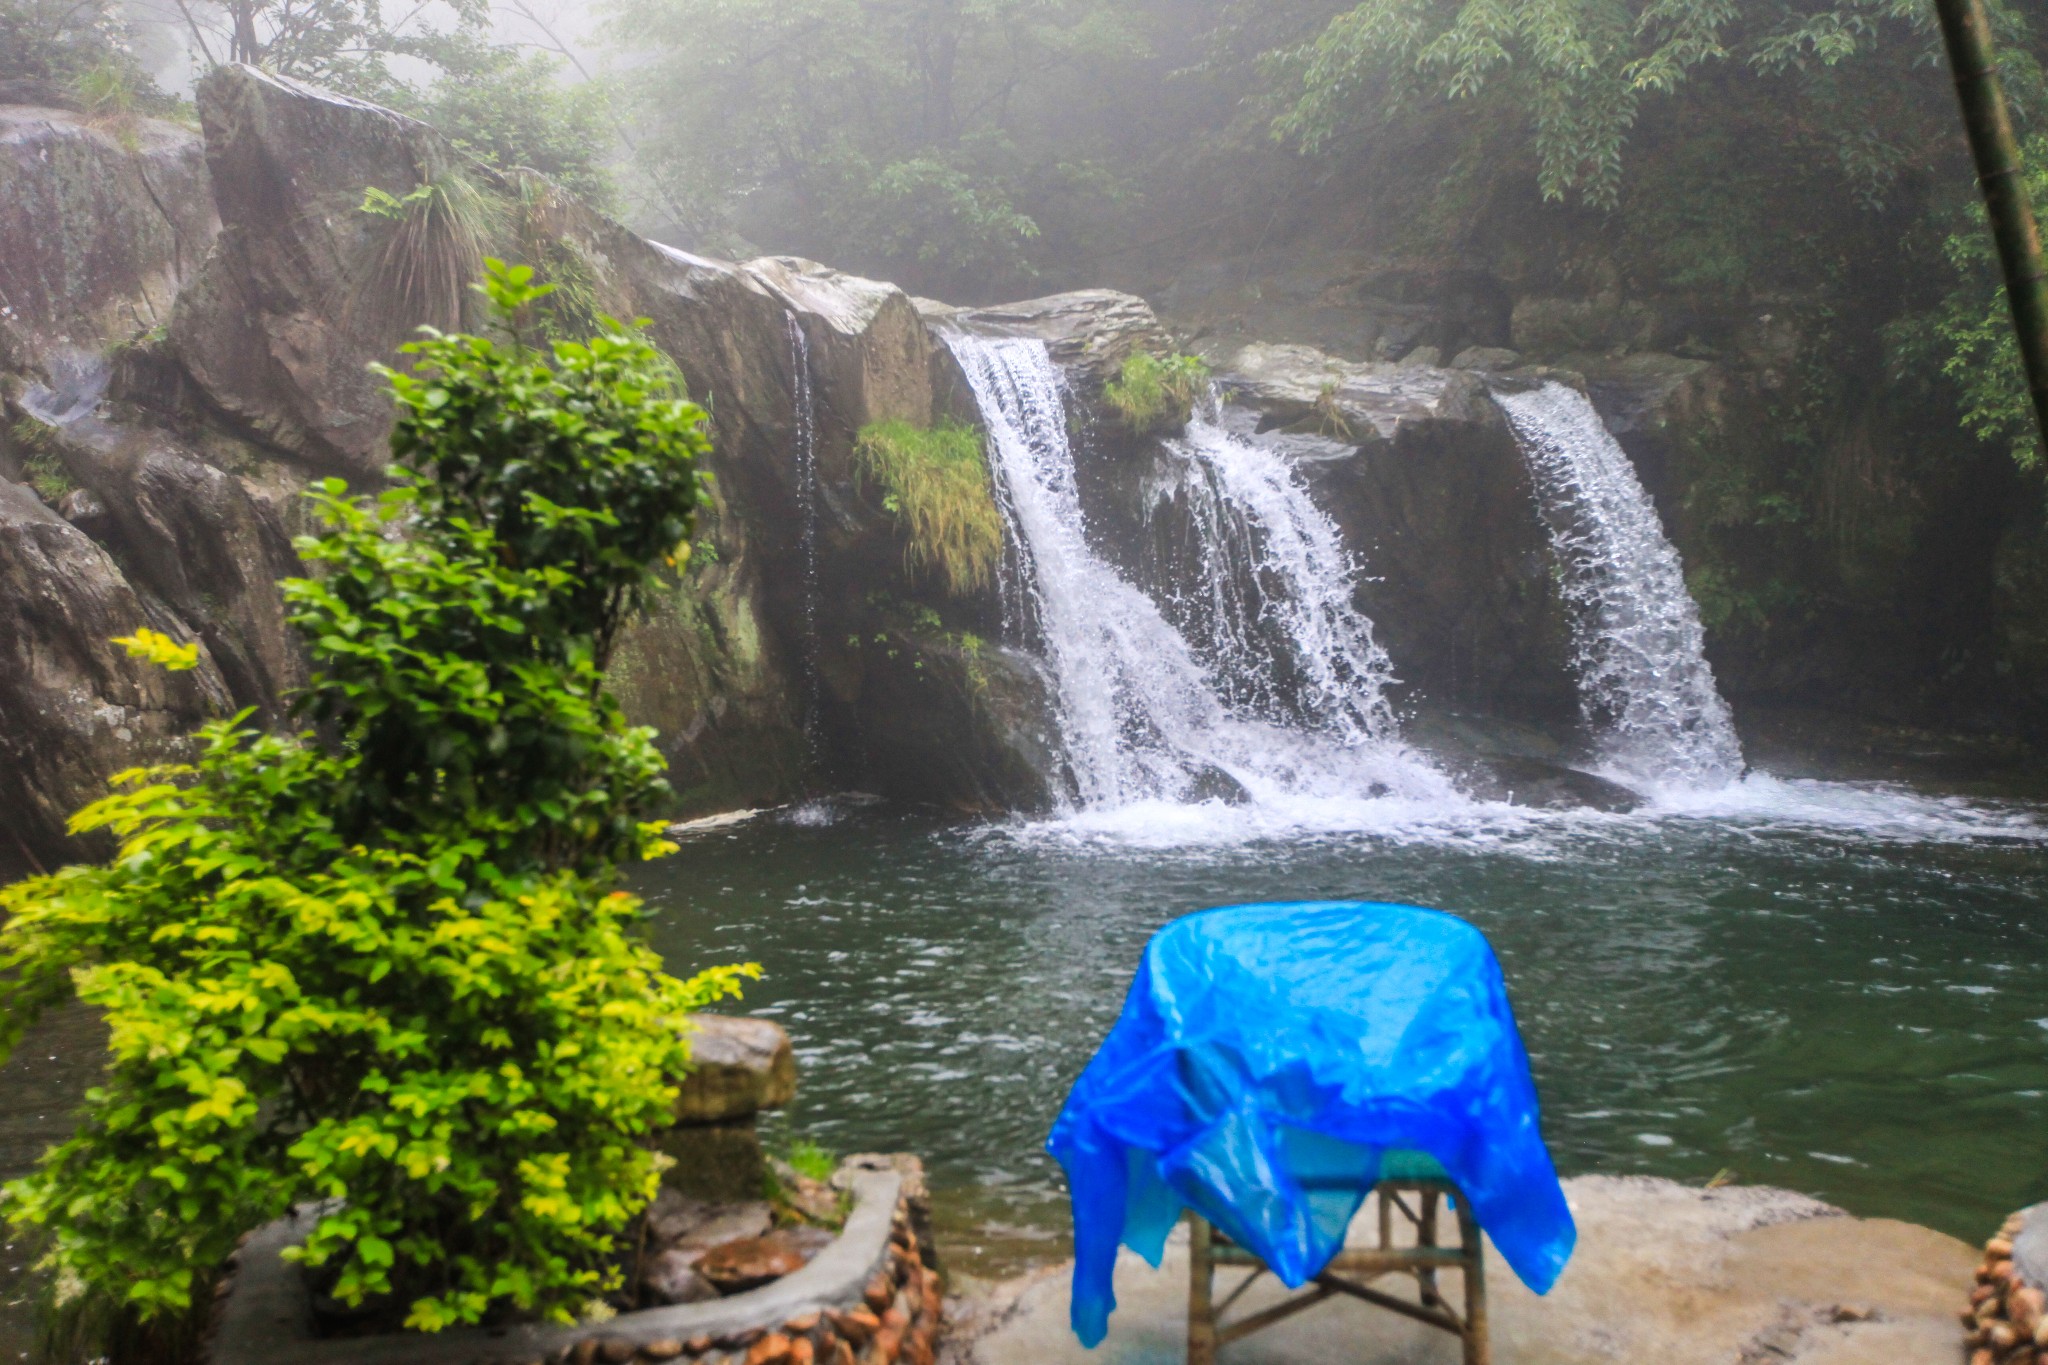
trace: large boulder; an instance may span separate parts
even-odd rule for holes
[[[923,799],[961,813],[994,814],[1009,810],[1043,811],[1052,805],[1062,782],[1060,745],[1053,720],[1051,683],[1041,662],[1024,652],[987,643],[976,637],[906,629],[899,625],[865,641],[862,735],[865,750],[861,768],[874,788],[903,794],[923,790]]]
[[[121,769],[178,758],[183,737],[204,720],[230,709],[230,693],[211,655],[202,647],[198,668],[175,673],[129,657],[113,640],[147,626],[188,642],[193,636],[167,607],[132,588],[109,555],[22,485],[0,480],[0,813],[0,864],[47,868],[106,846],[66,836],[66,819],[80,807],[106,793],[107,776]]]
[[[366,362],[387,358],[416,322],[457,323],[456,317],[408,318],[374,304],[387,282],[377,276],[385,222],[360,208],[373,187],[397,198],[463,168],[455,152],[425,126],[401,115],[244,66],[217,68],[195,91],[223,233],[197,281],[179,297],[170,332],[184,366],[217,407],[267,446],[312,470],[373,482],[387,465],[391,404]]]

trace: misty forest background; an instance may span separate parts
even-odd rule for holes
[[[1677,450],[1666,469],[1645,471],[1682,547],[1717,662],[1758,695],[1860,687],[1892,719],[2048,737],[2048,543],[2042,465],[1930,7],[1924,0],[971,0],[599,0],[591,8],[483,0],[0,0],[0,95],[63,97],[113,119],[137,112],[187,117],[181,96],[209,64],[238,60],[388,104],[433,123],[489,162],[535,168],[660,240],[712,255],[801,254],[956,303],[985,303],[1099,284],[1144,292],[1174,323],[1285,289],[1296,262],[1329,262],[1314,287],[1428,314],[1440,352],[1548,335],[1552,351],[1639,350],[1718,362],[1763,399],[1747,429]],[[2048,21],[2032,3],[1992,0],[2007,89],[2028,147],[2036,202],[2048,202]]]

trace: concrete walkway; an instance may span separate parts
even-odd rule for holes
[[[1488,1249],[1494,1365],[1957,1365],[1962,1355],[1955,1311],[1965,1304],[1978,1257],[1969,1245],[1923,1227],[1890,1220],[1858,1220],[1803,1196],[1760,1187],[1731,1187],[1710,1191],[1642,1177],[1582,1177],[1564,1183],[1580,1232],[1579,1249],[1549,1296],[1538,1300]],[[1117,1309],[1108,1338],[1094,1353],[1082,1350],[1067,1327],[1069,1264],[964,1297],[946,1356],[958,1365],[1166,1365],[1183,1360],[1187,1255],[1183,1230],[1157,1272],[1126,1252],[1116,1274]],[[1458,1344],[1446,1335],[1352,1301],[1331,1301],[1222,1350],[1221,1365],[1457,1365]],[[1463,1300],[1454,1274],[1442,1286],[1454,1305]],[[1253,1291],[1243,1303],[1254,1309],[1278,1297]],[[1236,1283],[1233,1271],[1219,1275],[1219,1291]]]

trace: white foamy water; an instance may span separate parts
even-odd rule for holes
[[[1197,535],[1197,565],[1186,590],[1206,595],[1207,651],[1220,670],[1250,683],[1249,696],[1277,721],[1291,719],[1352,744],[1391,741],[1398,730],[1385,694],[1394,672],[1386,652],[1375,642],[1371,623],[1354,605],[1358,568],[1333,521],[1318,508],[1289,460],[1221,426],[1211,398],[1211,410],[1195,414],[1183,438],[1168,445],[1188,463],[1182,488]]]
[[[1288,725],[1229,706],[1215,677],[1151,599],[1090,549],[1076,481],[1061,376],[1041,341],[956,335],[947,339],[973,390],[986,427],[997,499],[1013,541],[1024,598],[1055,682],[1057,721],[1079,811],[1096,813],[1145,803],[1194,804],[1235,786],[1259,809],[1284,800],[1458,799],[1448,780],[1390,738],[1381,695],[1386,669],[1359,617],[1338,621],[1320,585],[1303,580],[1298,600],[1282,608],[1288,628],[1304,641],[1345,634],[1358,662],[1350,697],[1329,696],[1317,703],[1328,724]],[[1248,526],[1267,528],[1271,544],[1286,546],[1279,564],[1306,567],[1308,542],[1325,532],[1329,562],[1313,570],[1345,584],[1349,570],[1331,530],[1315,531],[1302,512],[1284,507],[1289,491],[1255,468],[1254,453],[1224,451],[1201,457]],[[1329,642],[1321,642],[1313,665],[1338,689],[1341,667]]]
[[[1732,718],[1704,654],[1704,633],[1679,560],[1629,459],[1586,397],[1563,384],[1548,383],[1531,392],[1495,395],[1526,456],[1552,546],[1563,573],[1563,593],[1575,616],[1574,641],[1582,709],[1599,736],[1601,765],[1621,780],[1659,790],[1712,789],[1733,782],[1744,766]]]
[[[1122,849],[1207,851],[1308,844],[1510,852],[1539,861],[1573,860],[1599,847],[1638,843],[1705,822],[1766,836],[1780,831],[1879,843],[2048,842],[2048,827],[2031,806],[1924,795],[1899,785],[1745,776],[1727,710],[1700,655],[1698,618],[1640,483],[1581,397],[1521,405],[1533,459],[1550,461],[1567,518],[1558,549],[1585,569],[1593,684],[1614,689],[1609,766],[1651,797],[1633,814],[1541,809],[1471,799],[1400,739],[1384,694],[1393,669],[1351,601],[1358,568],[1284,456],[1199,417],[1175,448],[1186,463],[1198,571],[1175,591],[1209,595],[1192,643],[1149,597],[1091,549],[1075,476],[1061,374],[1038,341],[950,336],[984,418],[996,495],[1009,532],[1015,593],[1051,675],[1073,797],[1054,817],[992,825],[982,837]],[[1241,790],[1235,804],[1219,796],[1218,774]]]
[[[1645,813],[1652,818],[1706,820],[1753,829],[1837,836],[1888,843],[2048,842],[2048,827],[2039,808],[2023,802],[1986,800],[1920,792],[1902,784],[1778,777],[1754,770],[1737,781],[1712,790],[1662,791]]]
[[[1021,843],[1180,852],[1199,857],[1235,849],[1258,850],[1256,857],[1290,859],[1293,846],[1351,846],[1368,860],[1375,850],[1434,846],[1449,854],[1506,853],[1544,863],[1569,862],[1615,848],[1661,842],[1668,836],[1708,825],[1751,838],[1835,842],[1847,847],[2048,845],[2048,823],[2041,808],[2027,803],[1934,795],[1893,784],[1781,778],[1756,772],[1712,792],[1667,792],[1633,813],[1543,809],[1452,796],[1352,798],[1276,793],[1245,806],[1149,801],[991,827],[992,835]],[[1360,891],[1370,891],[1370,862],[1361,863]]]

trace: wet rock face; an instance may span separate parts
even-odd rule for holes
[[[117,770],[183,756],[182,736],[209,717],[231,709],[235,695],[204,631],[195,631],[169,595],[118,551],[122,519],[137,506],[122,488],[93,489],[68,426],[90,419],[120,368],[106,357],[154,336],[218,230],[200,141],[191,131],[152,119],[105,121],[46,107],[0,107],[0,875],[56,865],[107,846],[65,835],[68,815],[105,792],[105,778]],[[204,644],[198,669],[174,675],[131,659],[110,640],[145,626]],[[32,463],[42,495],[26,485]],[[169,489],[146,497],[161,509]]]
[[[1049,681],[1036,661],[1021,652],[983,643],[970,647],[959,638],[892,630],[864,646],[863,767],[883,790],[909,792],[922,783],[955,810],[984,814],[1050,808],[1059,780],[1059,740],[1052,728]]]
[[[1360,446],[1349,458],[1316,462],[1304,468],[1314,494],[1338,524],[1363,565],[1358,600],[1396,665],[1403,695],[1443,705],[1468,705],[1529,718],[1564,718],[1575,714],[1577,695],[1569,658],[1570,626],[1552,578],[1552,561],[1519,449],[1497,414],[1478,422],[1408,423],[1391,441]]]
[[[1261,410],[1268,426],[1304,430],[1342,440],[1360,442],[1395,440],[1405,425],[1456,423],[1483,426],[1499,422],[1481,381],[1470,373],[1431,364],[1348,362],[1307,346],[1255,343],[1242,349],[1224,366],[1219,379],[1243,403]]]
[[[187,370],[218,406],[263,442],[315,471],[374,481],[387,463],[391,405],[365,362],[385,357],[409,330],[412,320],[367,308],[381,221],[359,209],[370,186],[400,197],[453,167],[455,157],[429,129],[403,116],[244,67],[226,67],[200,82],[196,96],[223,232],[199,279],[179,297],[170,335]]]
[[[107,773],[179,754],[181,738],[205,719],[229,708],[229,691],[211,655],[202,648],[199,668],[174,674],[130,658],[111,640],[147,626],[189,641],[192,635],[165,606],[133,589],[108,554],[21,485],[0,481],[0,813],[0,861],[48,868],[88,850],[65,835],[65,820],[79,807],[104,793]]]
[[[1174,349],[1172,341],[1148,303],[1134,295],[1102,289],[1076,291],[994,307],[955,309],[919,301],[927,319],[939,325],[955,324],[983,335],[1027,337],[1046,341],[1052,359],[1071,375],[1078,389],[1091,399],[1109,379],[1114,378],[1125,357],[1139,350],[1161,355]]]
[[[1225,420],[1248,429],[1293,464],[1360,564],[1356,601],[1394,663],[1402,700],[1493,709],[1529,719],[1568,719],[1578,705],[1569,659],[1569,624],[1551,577],[1551,557],[1520,451],[1478,373],[1435,366],[1346,361],[1306,346],[1253,344],[1225,363],[1217,377],[1234,407],[1251,409]],[[1192,571],[1178,547],[1192,542],[1187,509],[1171,491],[1176,485],[1171,447],[1126,440],[1107,427],[1091,438],[1103,453],[1080,470],[1092,517],[1100,505],[1109,547],[1136,547],[1121,566],[1159,591],[1173,591]]]
[[[52,354],[94,353],[166,323],[179,287],[198,269],[218,228],[200,141],[191,131],[159,120],[90,121],[83,115],[50,108],[0,106],[0,309],[0,368],[49,381]]]
[[[282,720],[281,698],[305,679],[305,659],[287,624],[277,580],[303,571],[276,513],[258,502],[236,477],[204,461],[162,430],[119,426],[88,416],[56,429],[51,438],[62,450],[66,467],[96,506],[87,524],[132,581],[172,608],[207,645],[238,707],[253,707],[270,724]]]
[[[397,196],[457,173],[522,214],[521,224],[589,264],[606,312],[650,318],[650,330],[712,413],[716,483],[702,517],[697,556],[621,640],[611,680],[635,721],[657,725],[684,811],[786,799],[820,780],[963,807],[1010,804],[1018,779],[1034,794],[1043,782],[978,733],[937,737],[955,761],[940,769],[868,760],[911,722],[890,707],[923,704],[840,642],[874,636],[874,597],[917,601],[929,588],[906,576],[902,533],[852,467],[854,435],[867,422],[972,412],[933,390],[950,377],[911,300],[899,289],[788,258],[734,266],[645,241],[550,188],[519,184],[465,158],[426,126],[376,107],[240,67],[213,72],[197,91],[203,134],[141,119],[117,128],[49,108],[0,108],[0,480],[26,478],[34,460],[49,503],[65,507],[40,530],[94,565],[84,595],[125,592],[170,630],[205,642],[208,705],[186,708],[184,729],[213,711],[248,705],[272,722],[305,669],[274,582],[299,570],[288,537],[304,527],[298,495],[310,479],[337,473],[363,488],[381,480],[393,410],[369,364],[392,359],[417,322],[465,323],[379,291],[380,220],[359,209],[370,187]],[[65,806],[98,795],[97,778],[149,755],[30,711],[9,711],[10,742],[63,776],[25,830],[60,827]],[[799,465],[792,324],[811,359],[812,488]],[[53,862],[86,850],[9,830],[12,810],[0,806],[0,847],[27,840]],[[946,606],[952,626],[989,631],[993,597]],[[823,679],[822,745],[806,738],[806,669]],[[98,659],[105,636],[52,643],[45,659]],[[807,567],[799,533],[806,494],[817,502],[817,559]],[[94,697],[98,681],[50,676],[37,687]],[[953,707],[960,725],[989,724],[988,708]],[[25,421],[34,448],[8,434]]]

